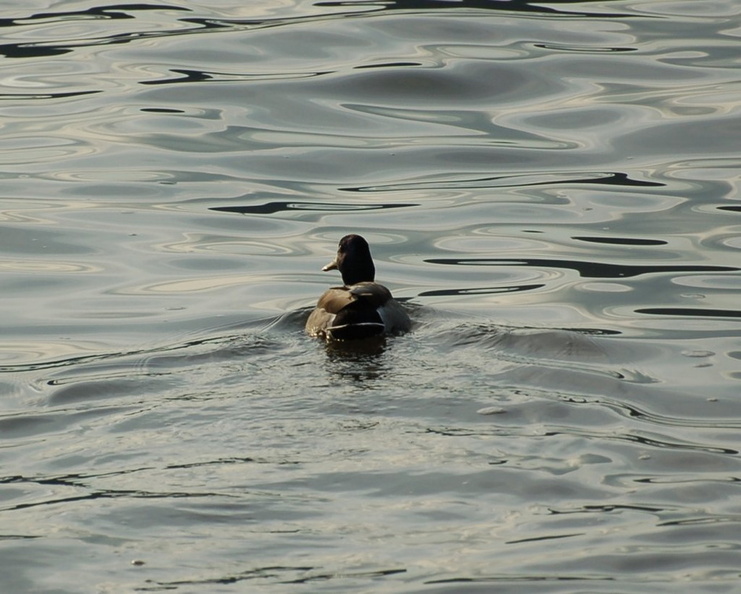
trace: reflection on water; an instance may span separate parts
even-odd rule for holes
[[[520,265],[539,267],[555,267],[561,269],[572,269],[577,271],[580,276],[590,278],[620,278],[637,276],[645,274],[718,271],[737,271],[741,269],[732,267],[652,266],[629,266],[609,264],[602,264],[594,262],[581,262],[554,260],[543,260],[537,259],[512,262],[507,260],[493,259],[470,259],[462,260],[440,259],[431,259],[426,261],[431,264],[481,266],[497,266]]]
[[[376,210],[380,209],[414,207],[419,206],[418,204],[370,204],[366,205],[346,204],[306,202],[271,202],[266,204],[241,206],[219,207],[212,207],[211,210],[215,211],[248,214],[274,214],[286,211],[289,212],[294,210],[307,211],[339,211],[348,210],[353,211]]]
[[[739,306],[738,8],[734,2],[408,0],[284,2],[157,3],[80,6],[9,4],[0,22],[3,199],[0,203],[3,334],[0,340],[0,405],[3,592],[39,592],[282,589],[304,583],[324,591],[454,592],[591,590],[731,591],[738,582]],[[413,333],[374,343],[326,344],[303,335],[307,313],[331,280],[319,271],[347,232],[361,232],[373,246],[378,272],[415,319]]]

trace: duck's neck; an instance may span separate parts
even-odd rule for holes
[[[373,282],[375,278],[375,268],[372,262],[361,267],[355,266],[348,269],[343,267],[342,274],[343,283],[348,286],[357,284],[361,282]]]

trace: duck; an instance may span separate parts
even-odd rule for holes
[[[375,281],[375,269],[368,242],[361,235],[351,234],[343,237],[339,242],[337,254],[334,260],[322,268],[323,271],[339,270],[344,286],[330,288],[320,297],[315,308],[308,317],[305,329],[310,336],[323,338],[329,341],[336,340],[353,340],[397,334],[408,332],[412,325],[410,318],[399,302],[394,299],[389,289]]]

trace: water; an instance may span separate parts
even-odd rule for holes
[[[741,588],[739,461],[741,328],[739,46],[741,7],[735,2],[324,1],[276,1],[97,5],[87,1],[6,2],[2,14],[0,264],[3,282],[0,352],[0,580],[3,592],[547,592],[732,592]],[[319,294],[339,277],[320,271],[347,232],[363,233],[372,246],[380,279],[405,303],[415,321],[415,332],[368,348],[326,346],[303,336],[303,321]]]

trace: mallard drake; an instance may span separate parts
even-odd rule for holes
[[[411,320],[400,304],[394,299],[390,291],[384,286],[375,282],[375,269],[368,242],[361,236],[353,234],[344,236],[340,241],[336,258],[321,270],[326,271],[339,269],[345,286],[329,288],[319,299],[316,307],[310,315],[306,324],[306,331],[309,335],[338,340],[359,339],[405,332],[411,330]]]

